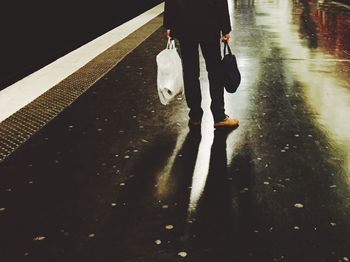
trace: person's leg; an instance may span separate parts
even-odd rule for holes
[[[211,109],[215,123],[224,120],[226,117],[225,113],[224,98],[224,88],[221,82],[221,50],[220,41],[201,42],[200,44],[201,48],[205,61],[208,74],[209,83],[211,99],[212,100],[211,105]]]
[[[189,115],[190,121],[195,122],[201,122],[203,111],[201,107],[201,98],[202,100],[199,77],[200,76],[199,63],[199,49],[198,51],[199,44],[198,42],[192,41],[179,40],[180,45],[182,62],[183,68],[184,86],[186,101],[188,106],[190,110]]]

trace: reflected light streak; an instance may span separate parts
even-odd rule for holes
[[[189,204],[188,211],[188,218],[191,219],[195,213],[198,203],[204,191],[209,169],[209,165],[211,153],[211,147],[213,142],[214,134],[212,126],[212,123],[206,121],[202,127],[202,138],[201,142],[199,146],[197,159],[194,170],[192,180],[192,185]]]
[[[178,137],[177,140],[176,145],[171,155],[168,160],[166,165],[160,173],[157,179],[157,193],[160,197],[164,197],[168,192],[169,184],[169,180],[171,172],[173,166],[177,156],[184,142],[186,136],[186,132],[182,132]]]
[[[319,49],[311,50],[302,44],[302,40],[298,33],[298,27],[292,24],[292,8],[288,1],[282,1],[277,4],[264,2],[257,5],[258,11],[268,13],[270,18],[265,17],[262,19],[257,18],[257,23],[268,27],[272,32],[277,33],[280,46],[284,50],[288,59],[296,59],[295,61],[286,63],[290,68],[296,79],[302,84],[307,103],[315,113],[316,119],[325,131],[331,141],[336,143],[346,155],[346,164],[345,169],[350,176],[350,134],[348,130],[350,122],[350,84],[349,78],[343,77],[337,71],[337,65],[342,61],[331,55],[322,53]]]

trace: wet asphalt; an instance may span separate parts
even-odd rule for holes
[[[190,131],[187,126],[187,110],[184,99],[181,95],[167,107],[160,104],[156,90],[156,70],[155,57],[165,46],[164,32],[161,28],[131,53],[86,93],[0,165],[0,261],[123,261],[127,262],[180,261],[297,261],[350,261],[350,136],[348,130],[350,122],[350,11],[333,5],[318,5],[312,1],[238,1],[230,2],[233,26],[231,46],[237,57],[242,76],[242,83],[237,93],[225,95],[226,113],[240,119],[240,127],[230,132],[212,129],[213,121],[210,114],[208,84],[203,58],[201,71],[204,117],[201,129]]]

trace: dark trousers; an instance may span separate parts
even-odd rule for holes
[[[210,106],[213,116],[215,122],[223,120],[225,118],[224,99],[224,88],[221,82],[221,72],[220,68],[221,58],[221,50],[220,41],[212,41],[208,42],[204,41],[193,41],[183,40],[179,39],[183,69],[185,95],[187,104],[190,110],[189,115],[190,119],[194,121],[200,121],[204,112],[201,107],[201,100],[202,100],[199,77],[200,76],[199,55],[199,51],[198,47],[200,46],[204,57],[208,74],[211,102],[211,106]]]

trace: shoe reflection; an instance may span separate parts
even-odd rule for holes
[[[301,37],[307,40],[308,46],[309,48],[314,49],[318,47],[318,43],[317,30],[316,24],[313,19],[311,13],[310,5],[308,1],[307,0],[303,0],[301,1],[300,1],[302,5],[302,11],[300,15],[300,28],[299,30]]]

